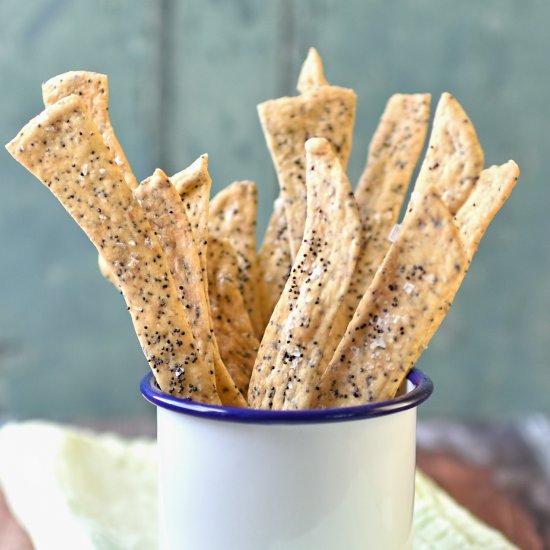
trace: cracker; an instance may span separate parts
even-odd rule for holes
[[[505,164],[491,167],[482,171],[478,182],[474,190],[456,214],[455,219],[460,231],[470,261],[477,249],[479,243],[489,224],[509,196],[516,183],[520,173],[519,166],[513,161],[509,161]]]
[[[171,180],[179,194],[184,204],[186,214],[191,224],[194,236],[197,246],[203,272],[206,273],[206,250],[208,238],[208,227],[209,207],[211,184],[211,178],[208,171],[208,155],[204,154],[199,157],[188,167],[172,176]]]
[[[319,54],[315,48],[311,47],[308,52],[306,59],[303,64],[298,80],[297,86],[297,90],[302,94],[306,93],[316,87],[329,85],[325,77],[323,63]]]
[[[152,228],[156,235],[168,261],[171,273],[178,290],[179,298],[186,311],[199,356],[203,359],[207,369],[215,372],[217,390],[223,405],[232,406],[246,406],[246,402],[224,367],[223,361],[214,361],[215,351],[211,329],[209,305],[205,289],[204,277],[191,225],[185,211],[183,203],[178,192],[164,172],[158,168],[151,177],[146,180],[134,191],[134,195],[142,207]]]
[[[204,154],[199,157],[188,167],[172,176],[171,181],[178,192],[183,203],[186,214],[190,222],[200,261],[203,276],[205,292],[208,300],[207,261],[208,223],[211,179],[208,169],[208,155]]]
[[[438,104],[435,114],[427,151],[419,173],[411,199],[410,207],[414,205],[415,197],[420,197],[427,188],[433,187],[448,207],[452,214],[456,213],[472,191],[484,166],[484,156],[483,151],[478,141],[475,129],[468,116],[455,98],[450,93],[443,93]]]
[[[340,341],[360,301],[373,278],[391,243],[388,237],[392,228],[396,223],[413,172],[423,147],[429,123],[430,109],[430,94],[395,94],[390,98],[370,144],[366,166],[355,193],[359,209],[363,232],[363,237],[360,255],[347,293],[335,319],[327,345],[327,354],[329,360]]]
[[[221,190],[211,201],[208,228],[211,235],[219,239],[227,239],[237,253],[239,264],[239,273],[240,289],[255,333],[259,338],[263,332],[263,322],[260,303],[260,274],[258,264],[256,248],[256,225],[257,197],[256,186],[253,182],[245,181],[235,182]]]
[[[28,123],[7,148],[12,155],[50,189],[84,231],[110,266],[118,281],[118,285],[124,296],[138,337],[150,366],[162,390],[186,399],[208,403],[221,404],[216,391],[214,374],[206,368],[197,350],[185,311],[178,299],[178,294],[165,257],[142,209],[134,198],[122,172],[79,96],[73,95],[58,101]]]
[[[264,133],[277,173],[288,226],[291,257],[295,258],[303,236],[306,213],[305,157],[304,144],[310,137],[325,137],[332,145],[345,171],[352,144],[352,134],[355,116],[356,96],[353,90],[329,85],[323,79],[313,84],[311,75],[322,74],[321,60],[317,55],[309,54],[301,73],[300,88],[305,90],[301,95],[294,97],[284,97],[264,102],[258,106],[259,116]]]
[[[115,162],[121,167],[126,183],[134,190],[137,186],[137,182],[121,146],[117,139],[110,121],[108,101],[108,77],[103,74],[85,71],[70,71],[51,78],[42,85],[43,100],[46,107],[69,95],[79,95],[87,108],[92,119],[100,131],[104,141],[115,156]],[[101,274],[115,286],[117,286],[116,278],[111,272],[105,259],[98,255],[98,266]]]
[[[457,227],[449,210],[433,189],[427,189],[412,212],[406,216],[395,244],[391,247],[367,292],[361,301],[350,325],[321,380],[317,396],[309,404],[314,407],[331,407],[354,406],[373,401],[393,398],[400,385],[441,323],[465,274],[469,262]]]
[[[208,274],[209,292],[214,332],[219,348],[221,357],[233,379],[243,395],[247,395],[251,373],[259,346],[259,342],[255,334],[240,291],[239,268],[238,258],[234,249],[228,241],[210,237],[208,247]]]
[[[287,226],[282,199],[278,198],[275,202],[273,212],[269,221],[258,256],[258,260],[261,277],[260,284],[260,299],[263,322],[262,334],[265,328],[288,279],[292,265],[289,246]]]
[[[178,192],[185,206],[185,211],[190,221],[197,248],[204,280],[206,298],[208,302],[209,313],[210,333],[214,332],[210,309],[207,272],[207,260],[208,226],[211,180],[208,170],[208,154],[203,154],[198,158],[187,168],[174,175],[171,179]],[[230,388],[233,383],[220,355],[217,339],[213,337],[214,362],[219,386]],[[242,406],[239,398],[238,406]],[[229,393],[229,398],[233,394]]]
[[[331,145],[326,139],[312,138],[306,144],[308,202],[304,239],[286,285],[263,336],[249,387],[249,404],[257,408],[280,409],[302,409],[320,377],[319,367],[323,358],[323,347],[339,304],[347,290],[359,250],[360,226],[357,205],[348,180]]]
[[[116,163],[121,169],[124,175],[124,179],[131,189],[135,189],[138,184],[122,148],[115,134],[109,117],[108,94],[108,77],[103,74],[85,71],[70,71],[51,78],[42,85],[43,100],[46,107],[55,104],[58,100],[73,94],[80,96],[92,119],[100,131],[106,145],[112,151]]]

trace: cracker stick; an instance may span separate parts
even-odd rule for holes
[[[295,258],[303,236],[306,213],[305,157],[304,142],[311,137],[322,137],[327,139],[332,145],[344,170],[351,150],[356,101],[354,90],[328,85],[323,74],[322,64],[318,54],[310,52],[302,69],[299,81],[300,96],[292,97],[285,97],[264,102],[258,106],[259,115],[264,133],[277,173],[288,226],[291,257]]]
[[[249,404],[257,408],[280,409],[303,409],[320,378],[319,366],[323,358],[323,343],[327,337],[339,304],[347,290],[359,250],[360,226],[356,202],[348,180],[329,141],[322,138],[312,138],[306,142],[307,176],[307,214],[304,238],[283,293],[275,308],[262,340],[249,387]]]
[[[493,218],[509,196],[516,183],[520,173],[519,168],[514,161],[510,161],[505,164],[491,167],[482,171],[478,182],[474,190],[456,214],[455,219],[460,231],[470,261],[477,249],[479,243],[488,226]]]
[[[223,362],[214,360],[215,350],[209,322],[209,306],[205,290],[204,279],[191,225],[185,213],[184,206],[178,192],[164,172],[158,168],[151,177],[146,180],[134,191],[134,195],[142,207],[151,226],[155,233],[166,256],[181,301],[188,315],[191,331],[195,340],[198,354],[203,360],[207,369],[215,372],[217,390],[223,405],[232,406],[246,406],[246,402],[224,367]]]
[[[7,145],[8,151],[50,189],[84,231],[110,266],[118,281],[118,285],[124,296],[137,334],[147,359],[162,390],[187,399],[216,404],[221,403],[216,391],[214,374],[207,369],[197,351],[185,311],[178,299],[178,294],[165,257],[142,209],[133,197],[120,168],[115,162],[113,153],[106,145],[79,96],[69,96],[49,107],[25,126],[15,139]]]
[[[210,237],[208,247],[208,277],[210,301],[215,338],[218,343],[221,357],[233,379],[243,395],[247,395],[251,373],[259,346],[259,342],[255,334],[239,288],[240,284],[238,258],[234,249],[228,241]]]
[[[92,119],[99,129],[104,141],[115,156],[115,162],[121,167],[126,183],[134,190],[137,186],[137,182],[122,148],[117,139],[109,118],[108,95],[108,77],[103,74],[85,71],[71,71],[52,78],[42,85],[43,100],[46,107],[53,104],[62,98],[73,94],[79,95],[87,108]],[[117,286],[116,278],[109,269],[106,260],[99,254],[98,264],[101,274],[115,286]]]
[[[208,170],[208,155],[203,154],[187,168],[171,177],[173,182],[185,206],[185,211],[191,224],[197,248],[204,280],[204,291],[208,304],[210,333],[214,333],[209,297],[207,271],[207,258],[208,226],[211,180]],[[229,373],[221,358],[217,340],[214,335],[212,339],[215,369],[219,386],[230,387]],[[222,401],[226,399],[222,395]],[[238,406],[241,406],[239,398]]]
[[[418,176],[411,198],[410,206],[414,205],[415,197],[420,197],[426,188],[433,187],[448,207],[451,213],[455,214],[472,191],[484,166],[484,154],[479,142],[473,125],[458,101],[450,93],[443,93],[438,104],[435,114],[427,151]]]
[[[417,206],[404,220],[402,229],[361,302],[321,381],[317,396],[312,399],[310,405],[314,407],[333,407],[352,406],[392,398],[409,371],[427,345],[443,319],[466,272],[468,261],[458,229],[448,208],[431,188],[420,198]]]
[[[360,178],[355,194],[359,209],[361,219],[366,231],[368,242],[368,254],[362,261],[371,279],[389,247],[388,235],[396,222],[413,172],[423,148],[430,117],[430,94],[395,94],[389,100],[370,144],[366,166]]]
[[[262,327],[262,335],[288,279],[292,265],[289,246],[287,226],[282,199],[278,197],[274,204],[274,209],[268,224],[258,256],[258,260],[261,277],[260,284],[260,301],[263,320]]]
[[[209,231],[211,235],[219,239],[227,238],[237,254],[239,262],[239,271],[240,289],[255,333],[259,338],[262,334],[263,324],[260,302],[260,274],[258,264],[256,248],[256,219],[257,199],[256,186],[253,182],[245,181],[235,182],[221,190],[211,201],[209,219]]]
[[[203,272],[206,273],[206,249],[208,237],[208,225],[211,178],[208,171],[208,154],[203,154],[194,161],[190,166],[174,175],[171,178],[172,183],[180,195],[185,207],[186,214],[191,224],[197,246]]]
[[[327,349],[325,359],[329,360],[341,339],[360,301],[373,278],[391,243],[388,238],[392,228],[396,223],[412,174],[422,150],[428,128],[430,111],[430,94],[395,94],[390,98],[370,144],[366,167],[359,181],[355,194],[358,203],[363,232],[363,237],[361,250],[348,292],[344,298],[334,322],[327,345]]]
[[[299,77],[297,85],[297,89],[302,95],[319,86],[329,86],[324,74],[324,69],[321,57],[315,48],[311,47],[308,52],[306,59],[303,64]]]
[[[124,179],[131,189],[135,189],[138,184],[122,148],[115,134],[109,117],[108,96],[108,77],[103,74],[85,71],[70,71],[51,78],[42,85],[43,100],[46,107],[55,103],[60,99],[74,94],[80,96],[92,119],[100,131],[106,145],[113,153],[115,162],[121,169],[124,175]]]

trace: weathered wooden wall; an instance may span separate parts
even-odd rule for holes
[[[71,69],[85,68],[110,74],[112,121],[139,180],[158,166],[174,172],[208,151],[215,190],[238,178],[255,179],[260,186],[261,228],[265,226],[277,184],[256,116],[255,104],[267,98],[292,93],[299,67],[309,45],[316,45],[324,57],[329,81],[355,88],[359,96],[357,128],[349,175],[356,180],[363,164],[369,138],[388,96],[395,91],[429,91],[436,97],[445,89],[455,93],[474,120],[489,164],[515,158],[523,169],[519,186],[487,234],[455,305],[420,364],[434,377],[438,391],[424,410],[430,414],[491,415],[550,409],[550,192],[548,162],[550,150],[550,4],[542,0],[417,0],[356,0],[345,2],[334,0],[31,0],[23,2],[0,0],[0,141],[7,142],[27,120],[41,109],[40,83],[52,75]],[[95,250],[50,194],[5,153],[0,151],[0,414],[65,418],[110,414],[129,415],[150,410],[138,395],[137,382],[146,367],[120,296],[97,274]]]

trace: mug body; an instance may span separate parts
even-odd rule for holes
[[[412,546],[412,519],[414,499],[416,408],[432,391],[431,381],[419,371],[413,370],[409,376],[407,393],[395,400],[342,409],[295,411],[268,411],[209,406],[181,400],[163,394],[156,387],[152,375],[147,375],[141,384],[145,397],[157,405],[161,546],[163,550],[196,549],[282,550],[327,549],[406,549]]]

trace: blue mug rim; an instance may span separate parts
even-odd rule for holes
[[[146,400],[159,407],[175,412],[211,420],[241,423],[264,424],[313,424],[357,420],[384,416],[415,408],[429,398],[433,391],[433,383],[429,377],[418,369],[412,369],[407,376],[407,380],[415,386],[405,394],[390,400],[374,402],[357,406],[327,409],[287,410],[289,411],[228,407],[205,404],[182,399],[163,393],[158,387],[151,372],[147,373],[141,380],[140,389]]]

